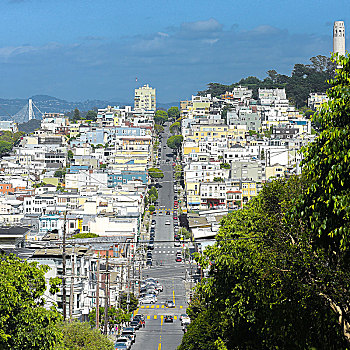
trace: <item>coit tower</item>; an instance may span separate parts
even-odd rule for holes
[[[343,56],[345,56],[345,29],[344,22],[342,21],[336,21],[334,22],[333,31],[333,52]]]

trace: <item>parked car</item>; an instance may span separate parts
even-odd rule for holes
[[[165,223],[165,225],[170,225],[171,224],[169,220],[168,219]]]
[[[127,345],[123,342],[116,342],[115,345],[114,349],[117,350],[128,350],[128,349]]]
[[[177,239],[175,239],[174,242],[174,247],[180,247],[181,245],[180,241]]]
[[[154,295],[150,296],[149,295],[145,295],[144,297],[139,298],[139,302],[141,305],[144,304],[155,304],[157,301],[157,299]]]
[[[182,262],[182,257],[178,256],[176,258],[176,262]]]
[[[136,328],[137,330],[141,328],[141,324],[140,320],[134,320],[130,322],[130,326]]]
[[[188,315],[184,315],[181,319],[181,324],[182,326],[190,324],[190,322],[191,322],[189,317]]]
[[[174,308],[175,307],[175,303],[173,301],[169,300],[165,302],[165,306],[169,308]]]
[[[170,211],[166,211],[166,215],[170,215]]]
[[[166,323],[171,322],[172,324],[173,320],[173,316],[169,315],[166,315],[164,318],[164,322],[168,322]]]
[[[117,339],[117,343],[122,343],[126,344],[128,350],[129,349],[130,349],[132,344],[131,340],[127,337],[120,337],[118,338]]]

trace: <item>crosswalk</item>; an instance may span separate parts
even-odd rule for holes
[[[168,309],[168,308],[164,306],[166,305],[142,305],[138,308],[143,309]],[[170,309],[183,309],[183,307],[181,304],[180,306],[176,306],[173,308]]]
[[[155,320],[157,320],[158,316],[159,315],[155,315],[151,316],[149,315],[145,318],[148,320],[150,320],[152,318]],[[178,319],[178,316],[176,315],[173,316],[175,321],[176,320]],[[162,315],[158,317],[162,318],[165,316]]]

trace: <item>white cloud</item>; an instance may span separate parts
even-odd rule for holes
[[[223,26],[218,21],[213,18],[210,18],[210,19],[202,21],[189,22],[185,22],[181,24],[181,30],[185,31],[200,32],[214,32],[221,31]]]

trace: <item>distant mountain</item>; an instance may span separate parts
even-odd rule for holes
[[[83,102],[71,102],[46,95],[37,95],[30,97],[33,101],[34,105],[42,112],[66,113],[77,108],[81,111],[85,112],[94,108],[104,108],[109,105],[114,106],[118,106],[133,105],[133,103],[123,103],[115,101],[99,100],[87,100]],[[0,99],[0,119],[4,120],[11,118],[17,122],[23,123],[28,121],[28,99]],[[172,103],[157,103],[158,108],[167,109],[173,106],[179,106],[179,102]],[[41,115],[35,107],[34,111],[37,116]]]

